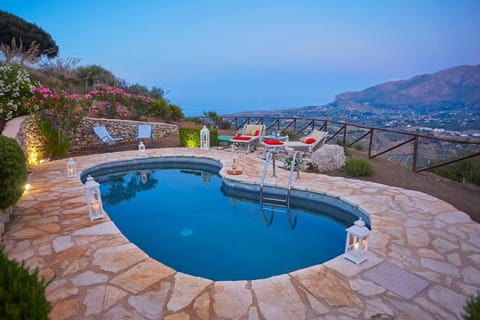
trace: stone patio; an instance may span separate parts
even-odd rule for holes
[[[302,173],[301,179],[294,182],[295,188],[326,194],[359,206],[370,214],[371,228],[369,259],[358,267],[340,256],[323,264],[271,278],[248,281],[213,281],[180,273],[152,259],[125,238],[108,218],[93,222],[89,220],[82,185],[78,178],[70,179],[66,177],[66,159],[37,165],[28,179],[33,189],[26,192],[17,204],[14,218],[6,227],[3,242],[10,258],[26,261],[28,267],[39,268],[41,277],[52,280],[46,291],[47,298],[52,302],[51,319],[261,319],[275,320],[284,319],[460,319],[460,313],[467,297],[480,290],[480,225],[447,203],[422,193],[373,183],[315,174]],[[372,275],[366,272],[383,262],[387,262],[428,282],[426,287],[408,300],[371,281]],[[224,151],[175,148],[146,150],[149,156],[184,156],[207,157],[230,163],[233,155]],[[245,174],[227,178],[252,183],[258,183],[264,162],[254,155],[236,154],[239,163]],[[138,157],[136,150],[79,157],[75,159],[80,171],[90,166],[115,160],[126,160]],[[287,182],[287,171],[277,169],[276,185],[285,186]]]

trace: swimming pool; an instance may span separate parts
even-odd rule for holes
[[[354,209],[336,199],[306,192],[294,191],[291,199],[292,211],[276,209],[272,211],[269,206],[262,209],[258,201],[258,186],[243,184],[222,178],[217,174],[222,165],[214,160],[177,157],[165,157],[98,166],[82,174],[90,174],[100,183],[104,208],[110,217],[126,237],[153,258],[181,272],[214,280],[252,280],[286,273],[321,263],[340,255],[344,250],[346,233],[345,228],[351,225],[358,217]],[[271,189],[272,193],[282,191]]]

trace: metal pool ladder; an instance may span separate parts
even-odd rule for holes
[[[266,152],[265,160],[260,185],[260,207],[263,220],[267,226],[272,224],[275,213],[275,208],[279,212],[287,213],[288,220],[290,228],[295,229],[297,222],[297,213],[290,208],[290,198],[292,185],[296,162],[297,152],[294,152],[291,163],[288,185],[285,194],[266,194],[265,189],[265,180],[269,163],[273,160],[274,155],[274,151],[271,150]],[[269,218],[267,218],[266,212],[270,212]],[[293,219],[292,216],[292,210],[293,212]]]

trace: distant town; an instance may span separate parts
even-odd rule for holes
[[[465,139],[480,139],[480,108],[468,108],[464,107],[446,108],[442,110],[432,110],[425,109],[421,110],[410,108],[402,108],[394,109],[390,108],[370,110],[363,110],[357,107],[350,108],[327,105],[328,106],[311,106],[298,109],[280,110],[274,113],[277,116],[287,117],[312,118],[320,118],[335,121],[345,122],[380,128],[388,128],[405,131],[409,131],[436,136],[449,137],[455,137]]]

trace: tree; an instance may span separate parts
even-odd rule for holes
[[[76,78],[85,84],[85,88],[90,88],[95,85],[108,86],[113,87],[118,85],[118,82],[115,76],[109,71],[98,65],[91,65],[79,67],[75,69],[74,74]]]
[[[6,58],[5,52],[5,48],[12,48],[14,45],[17,49],[22,47],[23,53],[29,51],[34,57],[38,58],[42,56],[46,56],[50,58],[56,57],[58,53],[58,46],[49,34],[35,24],[30,23],[19,17],[9,13],[0,10],[0,47]]]

